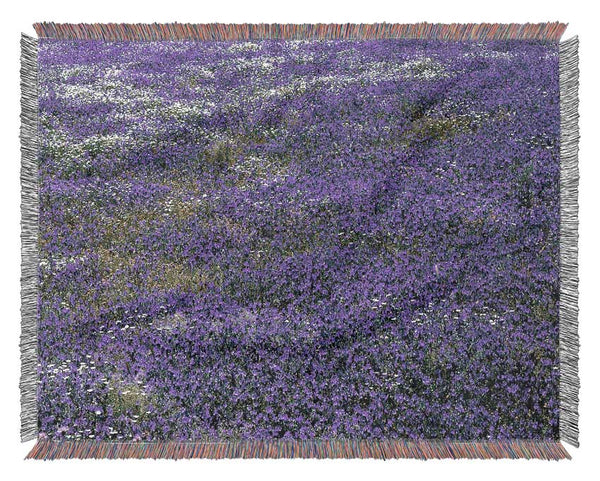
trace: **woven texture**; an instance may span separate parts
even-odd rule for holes
[[[30,458],[101,457],[267,457],[566,458],[561,439],[577,444],[577,40],[559,45],[565,24],[376,25],[85,25],[37,23],[38,40],[23,39],[23,268],[23,439],[40,438]]]

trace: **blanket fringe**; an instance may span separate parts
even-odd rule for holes
[[[37,299],[38,277],[38,176],[37,170],[38,142],[37,48],[38,40],[22,34],[21,41],[21,128],[20,132],[21,144],[21,337],[20,341],[21,357],[21,377],[20,381],[21,403],[21,440],[26,441],[36,438],[38,430],[37,407]]]
[[[568,25],[558,22],[530,24],[501,24],[497,23],[445,24],[424,23],[408,24],[385,23],[363,24],[232,24],[219,23],[199,24],[178,23],[152,24],[123,24],[111,23],[79,24],[43,22],[34,24],[35,32],[42,38],[65,39],[98,39],[110,41],[129,40],[182,40],[227,41],[261,39],[380,39],[385,38],[459,40],[531,40],[558,41]]]
[[[578,330],[578,183],[579,179],[578,164],[578,142],[579,138],[578,121],[578,37],[560,43],[560,99],[561,121],[560,155],[561,159],[560,178],[560,288],[559,311],[560,324],[559,345],[560,369],[560,438],[574,446],[578,446],[578,401],[579,393],[578,360],[579,343]]]
[[[49,460],[74,458],[83,459],[151,458],[155,459],[164,458],[171,459],[204,458],[216,459],[239,458],[363,458],[383,459],[408,458],[427,460],[452,458],[487,459],[519,458],[552,460],[571,459],[569,454],[559,441],[526,440],[466,442],[434,440],[409,441],[405,440],[318,440],[294,441],[279,440],[267,441],[193,442],[105,442],[89,440],[75,441],[62,441],[40,440],[28,455],[27,459]]]

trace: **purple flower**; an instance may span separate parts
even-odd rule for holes
[[[524,42],[467,43],[407,40],[206,42],[132,42],[58,41],[40,40],[40,200],[39,393],[40,431],[56,439],[240,439],[377,438],[528,439],[558,437],[558,383],[559,129],[558,50],[556,43]]]

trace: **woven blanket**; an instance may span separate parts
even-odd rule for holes
[[[39,24],[35,25],[38,38],[22,37],[22,439],[38,439],[29,458],[337,457],[386,458],[569,458],[562,441],[578,446],[577,311],[577,38],[560,43],[566,24],[265,25],[234,24]]]

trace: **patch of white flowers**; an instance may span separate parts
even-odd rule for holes
[[[261,45],[256,43],[250,42],[237,42],[230,45],[227,50],[232,53],[249,52],[253,52],[261,50]]]

